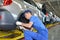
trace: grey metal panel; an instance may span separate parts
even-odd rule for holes
[[[39,10],[35,7],[27,3],[24,3],[24,1],[18,1],[20,2],[12,1],[14,2],[10,5],[1,7],[0,9],[3,9],[3,11],[0,10],[0,15],[2,15],[2,20],[0,20],[0,29],[3,30],[12,30],[16,28],[15,22],[18,18],[19,15],[21,11],[27,9],[31,10],[33,14],[37,14],[39,17]],[[41,16],[40,18],[42,18]],[[6,9],[6,10],[5,11],[5,9]],[[7,10],[8,10],[8,11],[7,12]],[[41,14],[40,13],[40,15],[41,15]]]
[[[14,19],[10,12],[4,9],[0,9],[0,15],[2,18],[0,20],[0,30],[12,30],[16,28],[15,21],[17,20],[14,20]]]

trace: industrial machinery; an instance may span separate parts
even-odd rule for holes
[[[35,7],[24,1],[14,0],[13,0],[11,4],[4,6],[6,5],[3,6],[3,0],[2,1],[2,2],[0,1],[1,2],[0,7],[0,40],[6,40],[4,39],[9,40],[16,40],[24,37],[22,31],[18,30],[16,24],[14,23],[18,20],[20,15],[22,11],[27,10],[28,9],[33,11],[31,12],[39,14],[40,13],[38,9]],[[34,15],[35,14],[33,14],[33,15]],[[24,21],[24,20],[23,19],[23,21]]]
[[[21,16],[22,14],[21,13],[23,12],[21,11],[27,10],[27,9],[32,11],[33,15],[37,16],[42,20],[44,15],[41,11],[37,9],[38,8],[22,0],[18,1],[20,0],[13,0],[11,4],[4,6],[2,6],[0,5],[0,40],[16,40],[24,37],[23,32],[17,29],[17,27],[15,23],[18,19],[20,22],[21,20],[19,20],[20,14]],[[0,4],[4,4],[3,3],[3,0],[2,1],[2,3],[0,0]],[[23,21],[24,21],[23,19],[22,22]]]
[[[0,7],[0,30],[8,31],[11,30],[16,29],[16,27],[15,23],[17,19],[16,15],[17,17],[20,12],[20,7],[15,3],[14,2],[16,1],[12,2],[12,4],[10,5]],[[14,8],[14,6],[15,6],[15,7]],[[18,10],[17,11],[17,9],[18,9]]]
[[[32,11],[33,15],[37,14],[35,15],[39,16],[40,14],[42,16],[39,10],[34,6],[33,6],[30,4],[24,1],[15,0],[17,1],[13,0],[11,4],[9,5],[4,6],[0,7],[0,29],[5,31],[6,30],[12,30],[16,29],[16,24],[15,23],[18,19],[19,15],[20,17],[21,11],[27,10],[27,9]],[[40,18],[42,18],[41,16]],[[24,20],[23,19],[23,21],[24,21]]]
[[[3,31],[9,30],[7,31],[12,30],[16,28],[15,21],[13,17],[10,12],[4,9],[0,9],[0,30],[5,30]]]

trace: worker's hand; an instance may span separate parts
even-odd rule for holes
[[[22,25],[22,22],[17,21],[16,24],[17,25]]]
[[[19,26],[19,29],[24,30],[28,30],[22,26]]]

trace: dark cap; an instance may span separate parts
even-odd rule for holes
[[[25,13],[31,12],[30,13],[32,14],[31,10],[25,10],[23,13],[23,17],[25,17]]]
[[[26,10],[25,9],[24,14],[29,12],[32,13],[31,10]]]

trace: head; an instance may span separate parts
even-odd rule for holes
[[[32,12],[30,10],[26,10],[25,12],[24,10],[24,15],[26,19],[30,19],[32,15]]]

